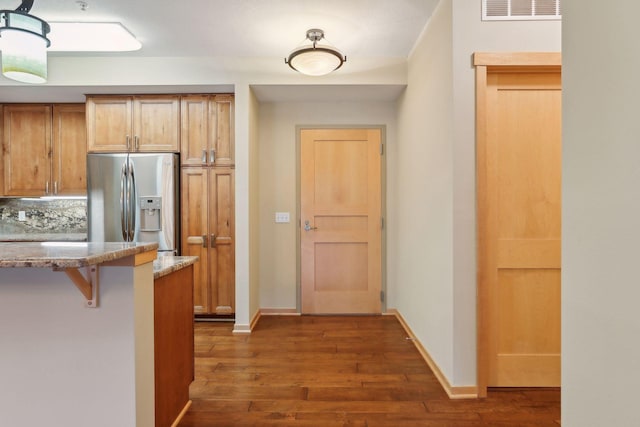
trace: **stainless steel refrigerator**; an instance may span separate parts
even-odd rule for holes
[[[177,254],[179,242],[179,168],[178,154],[169,153],[89,153],[87,157],[87,174],[88,242],[157,242],[159,246],[159,255]]]

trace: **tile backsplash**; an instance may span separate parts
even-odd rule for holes
[[[87,199],[9,198],[0,198],[0,235],[23,234],[64,233],[71,234],[87,232]]]

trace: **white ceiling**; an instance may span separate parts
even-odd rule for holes
[[[439,0],[183,0],[86,0],[88,6],[85,12],[81,10],[76,0],[35,0],[30,13],[47,21],[119,21],[143,43],[141,51],[119,55],[148,56],[284,57],[304,39],[308,28],[320,28],[324,30],[327,41],[340,49],[349,57],[406,57],[425,25]],[[0,9],[14,9],[20,4],[20,0],[0,0]]]
[[[85,0],[88,8],[82,12],[77,0],[35,0],[30,13],[47,21],[67,21],[120,22],[143,43],[142,49],[134,52],[108,53],[79,53],[49,52],[49,57],[75,57],[79,56],[106,57],[181,57],[266,59],[268,63],[277,61],[284,68],[284,57],[305,40],[306,31],[311,28],[324,29],[327,42],[340,49],[347,57],[346,69],[353,60],[370,58],[374,61],[382,61],[386,58],[406,59],[440,0],[186,0],[182,1],[156,0]],[[93,87],[69,86],[38,86],[12,85],[11,81],[0,76],[1,89],[0,102],[77,102],[86,93],[97,93]],[[285,85],[255,88],[258,98],[262,101],[326,98],[330,92],[328,87],[297,86],[293,90]],[[331,99],[395,99],[402,90],[401,86],[354,88],[334,86]],[[152,86],[124,87],[99,87],[98,93],[125,93],[180,92],[180,86],[156,88]],[[22,0],[0,0],[0,9],[16,9]],[[208,86],[202,90],[210,92],[215,90]],[[231,90],[225,86],[223,91]],[[198,90],[192,87],[188,91]]]

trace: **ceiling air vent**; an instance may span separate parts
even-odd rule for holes
[[[484,21],[501,20],[561,20],[561,11],[560,0],[482,0],[482,18]]]

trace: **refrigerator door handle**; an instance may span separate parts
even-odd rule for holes
[[[128,180],[127,177],[127,165],[125,162],[122,166],[120,180],[120,203],[121,225],[121,232],[123,240],[127,242],[127,205],[126,184]]]
[[[128,233],[128,237],[127,241],[134,241],[136,226],[136,204],[137,198],[136,187],[135,170],[132,162],[129,165],[129,171],[130,176],[128,181],[129,187],[128,213],[129,217]]]

